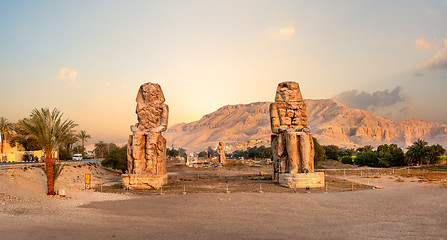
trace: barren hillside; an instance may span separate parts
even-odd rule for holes
[[[447,125],[438,123],[413,119],[397,122],[373,114],[363,110],[350,108],[332,99],[312,100],[308,99],[306,102],[308,106],[308,120],[313,134],[323,145],[334,144],[343,147],[355,147],[369,144],[375,146],[385,143],[395,143],[402,147],[406,147],[420,137],[431,144],[438,143],[447,147]],[[268,109],[270,102],[258,102],[247,104],[231,105],[225,106],[212,113],[206,115],[196,122],[178,124],[169,128],[165,136],[168,141],[168,146],[181,147],[185,148],[190,152],[203,150],[210,146],[215,147],[219,141],[225,142],[232,151],[250,146],[270,145],[270,138],[271,134]]]

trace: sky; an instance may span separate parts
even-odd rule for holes
[[[88,141],[125,142],[130,134],[129,126],[136,123],[135,98],[140,85],[147,82],[160,83],[170,110],[169,125],[195,121],[225,105],[250,103],[260,101],[273,101],[277,84],[284,81],[295,81],[299,83],[304,98],[315,99],[333,98],[348,106],[366,110],[396,121],[414,118],[430,121],[447,122],[447,27],[447,0],[431,1],[282,1],[278,0],[266,1],[108,1],[0,1],[0,115],[13,122],[28,116],[34,108],[57,108],[68,118],[79,124],[78,130],[85,130],[93,137]]]

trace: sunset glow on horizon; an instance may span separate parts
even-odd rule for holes
[[[60,2],[56,1],[0,1],[0,115],[13,122],[28,116],[34,108],[57,108],[92,136],[91,143],[101,140],[108,142],[125,142],[130,133],[129,126],[136,123],[135,98],[140,85],[147,82],[160,83],[170,110],[169,125],[195,121],[225,105],[273,100],[277,84],[289,80],[299,82],[304,99],[334,98],[347,106],[363,109],[397,121],[413,118],[447,123],[447,110],[444,106],[447,97],[447,0],[433,1],[172,1],[168,2],[136,1],[129,2],[91,1]]]

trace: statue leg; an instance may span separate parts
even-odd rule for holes
[[[313,172],[313,154],[314,156],[313,149],[313,141],[310,135],[311,134],[303,133],[305,132],[301,133],[299,137],[300,153],[302,161],[302,164],[303,172],[307,173],[312,172]]]
[[[282,134],[278,134],[278,155],[279,159],[278,164],[278,173],[284,173],[288,172],[288,169],[290,169],[290,165],[288,161],[288,158],[286,144],[286,137],[284,133],[280,133]]]
[[[146,173],[156,174],[160,173],[159,168],[158,170],[159,150],[158,148],[164,143],[161,143],[159,138],[161,137],[161,133],[151,133],[147,135],[146,150],[146,170],[145,168]]]
[[[132,156],[132,145],[133,135],[130,135],[127,147],[127,167],[128,173],[133,173],[134,167],[134,160]]]
[[[290,167],[288,172],[292,173],[296,173],[300,172],[299,170],[300,156],[300,152],[298,148],[298,139],[299,137],[297,133],[293,132],[285,132],[286,138],[286,147],[289,161]]]
[[[146,138],[144,134],[140,133],[134,133],[132,143],[132,148],[133,166],[133,174],[143,174],[146,167],[145,158],[145,146]]]
[[[156,164],[157,174],[165,174],[167,173],[165,161],[166,157],[166,139],[160,134],[158,134],[157,147],[157,155]]]
[[[278,179],[279,169],[279,163],[278,144],[278,135],[276,134],[272,134],[274,135],[271,135],[272,156],[273,166],[273,177],[272,175],[273,180],[277,180]]]

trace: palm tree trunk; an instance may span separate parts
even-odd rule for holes
[[[84,158],[84,151],[85,153],[84,146],[84,139],[82,139],[82,155]]]
[[[72,144],[68,144],[67,146],[68,152],[69,150],[69,155],[72,156],[73,154],[73,149]]]
[[[47,195],[55,195],[54,186],[54,174],[53,163],[54,161],[53,156],[50,152],[50,154],[47,154],[45,162],[46,166],[47,185],[47,189],[48,189]]]
[[[2,132],[1,137],[1,152],[2,156],[4,152],[4,140],[5,142],[4,138],[4,134]],[[1,158],[0,160],[2,160]]]

